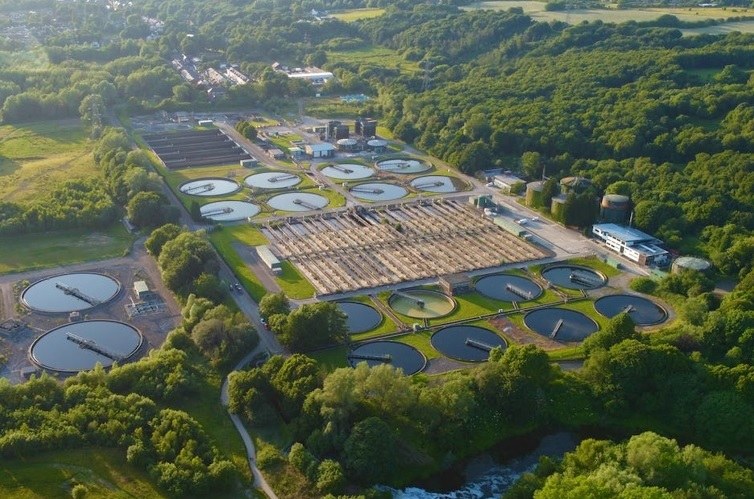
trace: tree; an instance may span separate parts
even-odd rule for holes
[[[628,313],[621,313],[610,319],[605,328],[592,334],[583,343],[583,349],[588,354],[597,349],[608,349],[626,339],[640,339],[635,329],[635,325]]]
[[[167,242],[173,240],[180,234],[184,232],[184,229],[175,224],[166,224],[152,231],[150,235],[145,242],[145,247],[150,254],[157,258],[158,258],[163,247]]]
[[[318,491],[324,494],[337,494],[347,482],[341,466],[339,462],[330,459],[326,459],[319,464],[316,474],[317,479],[316,483],[316,487]]]
[[[127,213],[130,221],[137,227],[155,227],[161,225],[165,222],[167,201],[159,194],[155,192],[139,192],[130,200],[127,206]]]
[[[91,94],[83,98],[79,106],[79,114],[83,123],[92,129],[92,135],[99,135],[102,129],[102,120],[105,110],[105,105],[102,96],[95,94]]]
[[[490,150],[486,143],[478,141],[467,145],[462,150],[458,158],[457,165],[461,171],[467,174],[472,174],[480,170],[490,168],[492,161],[492,155]]]
[[[355,479],[366,485],[374,484],[389,479],[391,473],[398,468],[397,456],[395,449],[397,442],[393,431],[380,417],[369,417],[357,423],[345,442],[343,449],[344,463]]]
[[[294,351],[303,351],[338,341],[346,341],[348,337],[345,316],[333,302],[319,302],[312,304],[305,304],[291,312],[284,321],[280,320],[273,321],[272,319],[281,317],[280,313],[270,316],[270,326],[274,332],[278,334],[282,342]]]
[[[268,293],[259,301],[259,313],[266,321],[271,316],[275,314],[288,314],[290,311],[290,303],[285,293],[281,291],[278,293]]]
[[[542,177],[543,167],[543,162],[539,152],[528,151],[521,154],[521,163],[523,171],[528,177],[536,179]]]

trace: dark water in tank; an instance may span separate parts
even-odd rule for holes
[[[667,319],[667,312],[661,307],[652,301],[639,296],[619,294],[620,295],[610,295],[597,299],[594,305],[597,311],[604,316],[611,318],[627,310],[629,315],[636,325],[649,325],[661,323]]]
[[[70,372],[91,369],[97,362],[106,367],[112,365],[115,359],[125,359],[134,353],[140,346],[142,338],[136,329],[126,324],[112,321],[85,321],[67,324],[50,331],[35,341],[31,348],[32,357],[45,368]],[[86,348],[68,338],[68,333],[86,341],[94,348]]]
[[[535,299],[541,295],[543,291],[541,287],[535,282],[527,278],[523,277],[505,274],[496,274],[481,278],[475,284],[475,289],[482,294],[491,298],[503,301],[517,302]],[[512,287],[509,290],[507,286]]]
[[[28,287],[22,294],[22,300],[30,308],[41,311],[59,313],[85,310],[95,306],[96,302],[103,303],[113,298],[119,291],[120,285],[115,279],[101,274],[91,273],[70,273],[41,280]],[[94,300],[94,304],[89,302]]]
[[[445,356],[460,360],[474,362],[486,361],[489,356],[489,347],[507,347],[505,341],[491,330],[475,326],[460,325],[447,327],[439,330],[431,337],[431,343],[433,347]]]
[[[599,327],[595,321],[580,312],[561,308],[544,308],[527,313],[524,319],[526,326],[539,334],[552,338],[558,341],[563,341],[570,342],[581,341],[599,329]],[[552,336],[554,330],[561,319],[563,321],[556,335]]]
[[[366,362],[370,366],[375,366],[386,363],[403,370],[404,374],[409,375],[421,371],[425,366],[426,360],[422,354],[416,349],[409,345],[393,341],[375,341],[363,344],[357,347],[349,354],[348,359],[349,365],[354,366],[361,362]],[[390,360],[357,358],[359,355],[368,356],[389,356]]]
[[[377,310],[370,306],[362,303],[346,301],[337,303],[337,307],[347,316],[346,324],[349,334],[359,333],[371,330],[378,326],[382,320],[382,316]]]
[[[586,267],[576,266],[559,266],[550,267],[542,271],[542,276],[554,285],[570,289],[595,289],[606,285],[606,278],[599,273]]]

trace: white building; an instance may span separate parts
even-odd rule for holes
[[[502,174],[493,176],[493,184],[502,191],[507,194],[518,193],[525,189],[526,182],[520,178],[516,176],[508,174]]]
[[[333,156],[336,148],[333,144],[322,142],[324,143],[307,144],[304,149],[307,155],[309,155],[313,158],[325,158]]]
[[[606,224],[597,224],[592,227],[593,234],[604,242],[607,247],[633,261],[645,265],[665,265],[669,259],[669,253],[659,246],[663,241],[634,228],[622,226],[616,224],[608,223]]]
[[[272,253],[268,246],[263,245],[256,247],[256,251],[260,258],[273,273],[278,274],[282,272],[282,268],[280,260]]]

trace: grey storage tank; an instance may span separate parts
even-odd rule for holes
[[[630,210],[630,199],[628,196],[616,194],[607,194],[603,196],[600,206],[600,218],[605,223],[613,223],[621,225],[625,225],[628,221]]]

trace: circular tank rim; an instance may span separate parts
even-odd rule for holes
[[[597,287],[591,288],[565,288],[568,289],[579,289],[590,290],[599,289],[607,285],[609,281],[609,277],[600,271],[583,265],[573,264],[557,263],[553,263],[555,264],[548,265],[541,269],[539,273],[541,278],[542,278],[553,286],[559,286],[550,281],[544,276],[544,272],[551,269],[565,267],[577,269],[586,270],[596,273],[603,281],[601,285]]]
[[[427,319],[436,319],[440,318],[445,317],[455,312],[459,305],[453,297],[446,294],[440,291],[433,290],[427,289],[416,288],[414,289],[409,289],[401,292],[421,291],[428,292],[441,295],[446,298],[450,300],[453,304],[453,308],[447,313],[436,317],[431,317]],[[398,296],[394,290],[388,298],[388,307],[394,311],[400,314],[413,319],[426,319],[423,317],[415,317],[398,312],[395,308],[392,307],[391,303],[394,297]]]
[[[189,196],[208,198],[209,197],[217,197],[226,196],[234,194],[238,192],[243,188],[241,184],[234,180],[226,178],[218,177],[204,177],[192,180],[188,180],[178,185],[178,189],[180,193]],[[230,192],[226,193],[218,194],[202,195],[192,194],[182,191],[182,187],[187,184],[203,180],[209,181],[212,180],[221,180],[236,183],[236,189]]]
[[[81,272],[68,272],[41,278],[29,284],[21,293],[19,297],[19,301],[30,310],[37,312],[49,314],[68,314],[72,312],[78,312],[91,310],[102,305],[109,303],[117,297],[121,292],[123,288],[121,282],[117,279],[103,272],[89,272],[83,271]],[[49,280],[58,277],[56,278],[72,274],[87,274],[101,276],[111,279],[117,284],[118,288],[114,294],[106,300],[96,305],[86,308],[78,310],[56,311],[52,311],[34,307],[32,306],[26,301],[25,296],[29,289],[43,281]]]
[[[394,183],[377,179],[370,180],[367,178],[362,182],[353,184],[348,186],[348,193],[360,200],[368,202],[375,202],[392,201],[404,198],[410,194],[410,191],[404,186]],[[360,196],[358,192],[354,193],[352,192],[354,188],[368,184],[382,184],[403,189],[406,192],[401,196],[396,198],[386,199],[372,199]]]
[[[592,323],[596,326],[596,330],[592,334],[600,331],[601,329],[599,323],[595,320],[584,313],[579,311],[560,307],[554,307],[547,306],[531,310],[524,314],[523,319],[524,325],[532,332],[541,336],[545,336],[540,333],[531,327],[527,324],[526,319],[531,314],[545,310],[566,310],[570,312],[576,313],[581,315]],[[561,341],[554,338],[547,338],[551,340],[560,343],[580,343],[585,340],[569,341]]]
[[[660,320],[653,322],[639,324],[634,322],[635,325],[639,327],[646,327],[658,325],[666,322],[669,317],[669,313],[667,309],[653,300],[643,297],[643,296],[626,293],[618,293],[601,296],[592,302],[595,312],[609,319],[611,318],[605,315],[597,309],[597,302],[605,298],[620,296],[624,296],[643,299],[648,301],[663,311],[663,315]]]
[[[507,340],[491,329],[479,326],[462,324],[456,324],[454,325],[450,325],[442,326],[435,331],[430,337],[430,343],[433,349],[442,355],[453,360],[470,363],[481,363],[489,361],[489,354],[487,359],[481,360],[471,360],[449,355],[437,348],[432,341],[435,335],[444,330],[457,327],[470,327],[485,330],[490,332],[501,339],[506,350],[510,346]]]
[[[410,157],[396,157],[392,158],[388,158],[380,159],[374,162],[373,166],[380,172],[385,172],[391,174],[395,173],[399,174],[410,175],[415,175],[431,171],[434,166],[434,164],[429,161],[420,158]],[[385,170],[379,166],[381,162],[383,163],[389,161],[415,161],[426,167],[425,169],[415,172],[403,172],[396,170]]]
[[[281,170],[271,170],[269,171],[259,172],[248,175],[243,178],[243,185],[250,189],[261,189],[265,191],[284,190],[290,189],[301,184],[305,179],[297,173]],[[267,174],[268,173],[272,173],[287,174],[295,176],[299,181],[291,185],[284,186],[278,187],[277,186],[271,187],[267,187],[256,185],[251,185],[246,182],[248,178],[255,176]]]
[[[381,325],[385,322],[385,317],[383,313],[375,307],[364,303],[353,300],[345,299],[343,300],[337,300],[334,302],[336,305],[342,303],[353,303],[365,306],[370,308],[377,312],[380,318],[376,325],[371,328],[366,330],[352,333],[350,331],[348,335],[355,334],[361,334],[375,329]]]
[[[307,208],[306,210],[289,210],[273,207],[275,206],[270,205],[270,201],[276,198],[290,194],[309,194],[320,197],[327,202],[321,207],[316,208],[317,211],[323,209],[330,205],[330,201],[327,197],[317,193],[313,192],[302,191],[296,190],[287,190],[287,191],[276,193],[272,195],[264,201],[268,206],[274,210],[278,211],[282,211],[290,213],[301,213],[315,210],[311,210]]]
[[[136,327],[122,321],[106,319],[93,319],[93,320],[73,322],[54,327],[36,338],[28,348],[28,357],[31,362],[42,369],[49,372],[65,374],[75,374],[93,369],[97,364],[88,369],[76,370],[71,370],[59,369],[45,365],[34,356],[34,348],[41,339],[54,332],[65,327],[69,327],[73,324],[84,322],[86,323],[97,322],[106,322],[119,324],[127,326],[137,333],[139,341],[136,347],[128,355],[124,356],[122,363],[127,363],[135,356],[142,347],[145,339],[143,333]],[[104,368],[108,369],[111,368],[115,361]]]
[[[368,141],[367,140],[367,145],[371,147],[385,147],[389,144],[387,140],[379,139],[372,139]]]
[[[246,205],[250,205],[254,207],[257,211],[253,215],[241,216],[238,218],[233,218],[223,219],[217,220],[202,214],[202,218],[205,218],[216,224],[236,222],[252,218],[258,215],[263,211],[260,205],[249,201],[243,200],[238,200],[230,199],[228,200],[217,200],[206,203],[200,206],[200,211],[207,206],[214,204],[229,203],[240,203]]]
[[[421,172],[419,175],[409,181],[409,185],[413,188],[421,192],[440,193],[445,193],[447,192],[436,191],[427,190],[416,187],[413,183],[424,178],[431,177],[441,177],[449,179],[450,182],[454,189],[454,190],[446,193],[450,194],[451,193],[456,193],[465,190],[465,187],[460,187],[456,184],[462,181],[456,177],[448,175],[444,175],[440,173],[435,173],[425,174],[425,172]]]
[[[474,290],[486,297],[491,298],[491,299],[508,303],[513,303],[513,301],[505,300],[501,300],[497,298],[492,297],[476,289],[476,284],[480,281],[486,278],[492,277],[503,276],[510,276],[528,280],[537,286],[540,292],[535,296],[529,299],[516,300],[516,302],[526,302],[530,301],[535,300],[543,295],[545,291],[544,287],[540,284],[532,279],[523,276],[519,276],[503,272],[499,272],[490,274],[478,276],[474,281]]]
[[[377,338],[372,340],[361,342],[352,347],[346,355],[346,359],[350,368],[355,368],[356,366],[352,364],[351,360],[348,358],[353,351],[358,348],[367,344],[380,342],[381,343],[394,343],[411,348],[420,355],[423,361],[421,368],[410,374],[402,373],[406,376],[411,376],[423,372],[426,368],[428,361],[427,356],[417,348],[411,345],[394,340],[382,340]],[[364,359],[360,359],[356,364],[366,361]]]

